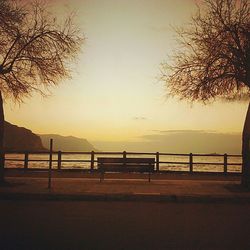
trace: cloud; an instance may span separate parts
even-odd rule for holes
[[[136,140],[132,141],[100,142],[95,142],[94,145],[99,149],[103,151],[124,151],[124,150],[132,152],[150,152],[173,153],[220,153],[241,154],[241,133],[220,133],[215,131],[195,130],[153,130],[155,131],[150,133],[143,136],[138,136]]]
[[[153,130],[154,134],[149,134],[141,136],[140,137],[140,138],[145,139],[156,140],[164,138],[173,137],[177,138],[178,137],[188,138],[192,138],[210,137],[219,137],[238,136],[241,134],[239,133],[221,133],[214,130]]]
[[[140,139],[144,140],[144,143],[150,145],[151,148],[156,148],[163,152],[183,152],[210,153],[214,152],[221,153],[240,153],[241,147],[241,133],[220,133],[215,131],[193,130],[170,130],[162,131],[158,130],[160,131],[155,131],[156,133],[149,134],[139,137]]]
[[[135,116],[137,117],[133,117],[133,120],[141,121],[139,120],[143,121],[141,120],[146,120],[149,118],[142,116]]]
[[[156,132],[161,134],[176,133],[198,133],[196,134],[203,133],[216,133],[216,131],[212,130],[153,130],[153,132]]]

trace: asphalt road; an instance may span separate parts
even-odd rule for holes
[[[250,204],[226,204],[174,203],[132,202],[102,202],[24,201],[0,201],[0,249],[23,249],[27,250],[38,249],[132,249],[239,249],[250,249]]]

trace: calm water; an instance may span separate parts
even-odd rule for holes
[[[223,156],[193,156],[193,171],[218,172],[223,172],[223,165],[218,164],[223,164],[224,160]],[[160,170],[185,171],[189,171],[189,156],[160,156]],[[86,155],[76,154],[62,154],[62,169],[90,169],[90,161],[91,157],[90,154]],[[49,154],[29,154],[29,168],[48,168],[49,164]],[[6,157],[5,168],[23,168],[24,164],[24,154],[7,154]],[[234,163],[241,164],[242,162],[241,157],[228,157],[228,172],[241,172],[241,166],[229,165]],[[96,161],[98,157],[122,157],[122,155],[103,155],[99,154],[94,156]],[[53,168],[57,168],[57,161],[58,157],[57,154],[53,154]],[[127,157],[155,157],[148,155],[127,155]],[[210,163],[215,163],[215,165],[205,164],[209,162]],[[173,163],[163,163],[165,162],[175,162]],[[95,169],[97,164],[95,161]],[[43,160],[41,161],[35,161],[37,160]]]

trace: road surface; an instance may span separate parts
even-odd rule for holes
[[[117,249],[200,249],[250,249],[250,204],[188,203],[148,202],[106,202],[62,201],[0,201],[0,249],[24,249],[28,250],[35,249]]]

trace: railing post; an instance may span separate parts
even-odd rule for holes
[[[91,166],[91,171],[93,171],[94,167],[94,151],[92,151],[91,154],[91,165],[90,168]]]
[[[5,159],[6,153],[4,152],[2,153],[3,161],[3,167],[5,170],[5,161],[6,163]]]
[[[52,165],[53,149],[53,139],[50,139],[50,145],[49,160],[49,164],[48,179],[48,189],[51,189],[51,177]]]
[[[227,160],[227,155],[225,152],[224,157],[224,174],[228,173],[227,172],[227,166],[228,162],[227,164],[228,158]]]
[[[156,171],[159,172],[159,152],[156,152]]]
[[[28,164],[29,158],[28,160],[29,156],[28,152],[25,152],[24,159],[24,168],[25,170],[28,169]]]
[[[58,170],[61,170],[61,166],[62,156],[62,152],[60,151],[58,151],[58,167],[57,165]]]
[[[123,165],[126,166],[126,151],[123,151]]]
[[[126,151],[123,151],[123,158],[126,159]]]
[[[189,165],[190,173],[194,172],[193,171],[193,155],[191,152],[189,155]]]

